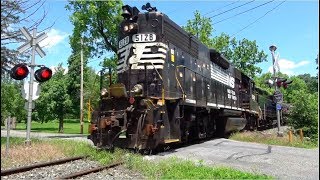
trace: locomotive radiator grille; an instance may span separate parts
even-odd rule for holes
[[[165,60],[167,56],[168,46],[163,43],[156,42],[152,43],[134,43],[127,46],[118,50],[118,56],[119,58],[117,66],[117,73],[121,73],[129,69],[128,64],[132,65],[131,69],[144,69],[146,64],[146,69],[163,69],[163,66],[165,62]]]

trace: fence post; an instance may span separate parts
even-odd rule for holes
[[[11,119],[10,115],[7,119],[7,134],[6,149],[6,155],[8,158],[9,154],[9,144],[10,130],[10,126],[11,122],[10,123]]]
[[[288,133],[289,137],[289,142],[292,143],[292,131],[290,129]]]
[[[300,140],[303,141],[303,133],[302,129],[299,129]]]

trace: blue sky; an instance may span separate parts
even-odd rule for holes
[[[180,0],[172,1],[167,0],[149,1],[136,0],[134,1],[124,1],[124,4],[128,4],[131,6],[137,6],[141,11],[141,6],[149,2],[160,11],[166,14],[179,25],[186,25],[187,20],[193,18],[193,13],[198,9],[201,14],[207,17],[215,16],[212,18],[214,30],[213,36],[217,36],[223,32],[233,36],[238,40],[245,38],[251,40],[255,40],[260,50],[264,50],[268,55],[268,62],[259,64],[264,73],[270,70],[272,63],[271,54],[268,47],[274,43],[277,47],[276,52],[279,56],[280,71],[290,75],[295,75],[308,73],[314,76],[317,74],[315,59],[319,51],[319,1],[296,1],[288,0],[276,8],[282,1],[275,0],[271,2],[258,0],[252,2],[240,0],[232,1],[184,1]],[[71,53],[68,36],[72,33],[73,27],[69,20],[70,12],[63,7],[68,3],[62,0],[47,0],[43,8],[49,13],[39,29],[50,26],[55,22],[51,29],[47,31],[49,37],[41,43],[47,55],[44,58],[36,57],[36,64],[44,64],[50,67],[57,66],[60,62],[67,68],[67,59]],[[89,65],[93,67],[98,71],[100,59],[91,59]],[[221,13],[241,5],[247,3],[247,4],[226,13]],[[245,11],[260,5],[262,6],[245,13],[239,14]],[[233,2],[235,3],[226,7],[223,7]]]

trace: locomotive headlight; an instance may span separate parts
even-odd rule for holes
[[[128,32],[132,33],[136,33],[138,29],[138,27],[137,23],[133,23],[131,22],[129,23],[123,24],[122,27],[122,32],[125,33],[130,33]]]
[[[108,96],[108,90],[105,88],[104,87],[101,91],[101,96],[104,97]]]
[[[134,28],[134,24],[129,24],[129,30],[132,30]]]
[[[129,29],[129,28],[126,24],[123,28],[123,29],[126,33]]]
[[[141,84],[137,84],[132,88],[131,92],[132,92],[137,96],[141,96],[143,93],[143,86]]]

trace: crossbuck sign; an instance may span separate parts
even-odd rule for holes
[[[47,38],[48,35],[44,32],[35,37],[32,37],[31,35],[25,27],[24,27],[20,29],[20,30],[25,37],[27,38],[27,42],[22,45],[19,47],[18,48],[18,52],[21,53],[22,53],[28,49],[33,45],[35,45],[35,50],[40,56],[42,58],[46,55],[44,51],[41,48],[38,43],[46,38]]]

